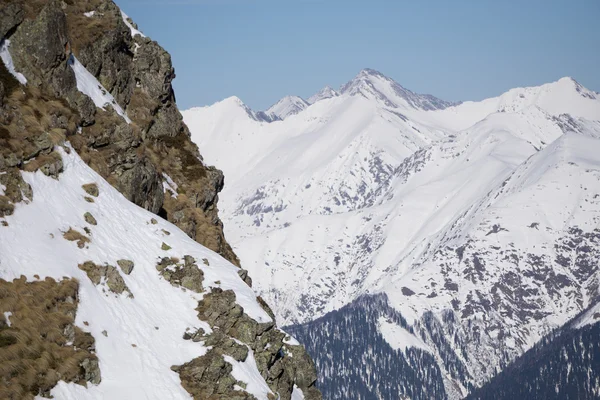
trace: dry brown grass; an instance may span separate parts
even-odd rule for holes
[[[91,242],[89,238],[78,231],[72,228],[69,229],[69,230],[63,233],[63,236],[66,240],[71,241],[76,241],[79,248],[83,248],[86,244]]]
[[[75,134],[77,127],[77,115],[67,104],[64,100],[57,99],[34,87],[16,87],[5,100],[7,113],[3,114],[3,120],[0,121],[0,152],[7,154],[13,153],[18,159],[26,161],[37,156],[40,152],[49,153],[54,145],[62,145],[68,135]],[[43,142],[47,143],[42,148],[39,144]]]
[[[127,108],[127,114],[141,129],[145,131],[149,128],[158,108],[159,104],[157,100],[152,98],[145,92],[139,88],[135,88],[131,98],[131,100]]]
[[[0,323],[0,399],[32,399],[38,394],[47,396],[59,380],[85,385],[84,377],[85,373],[81,364],[86,359],[96,359],[92,352],[94,342],[91,336],[75,327],[73,338],[64,333],[72,330],[66,328],[73,325],[78,299],[78,281],[69,278],[59,282],[48,278],[44,281],[29,282],[23,277],[10,282],[0,279],[0,316],[5,312],[11,312],[9,328],[6,323]],[[81,344],[81,346],[66,345],[69,341]]]
[[[27,172],[33,172],[38,170],[45,165],[51,164],[63,160],[58,152],[53,152],[49,154],[42,154],[33,159],[31,159],[28,163],[23,165],[23,170]]]

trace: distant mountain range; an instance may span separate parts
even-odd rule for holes
[[[226,235],[263,296],[272,306],[279,322],[286,324],[305,343],[317,362],[325,399],[386,398],[381,392],[411,398],[463,398],[556,329],[598,300],[600,243],[600,96],[568,77],[537,87],[515,88],[499,96],[477,102],[452,103],[410,91],[377,71],[365,69],[338,91],[328,88],[307,100],[288,96],[265,112],[270,118],[260,118],[237,98],[183,112],[184,119],[207,162],[223,169],[227,180],[220,201]],[[387,356],[369,361],[370,380],[361,384],[355,364],[375,337]],[[365,306],[372,296],[383,296],[377,307]],[[339,349],[365,349],[349,355]],[[395,376],[398,382],[388,388],[386,382]],[[391,359],[400,364],[390,368]]]

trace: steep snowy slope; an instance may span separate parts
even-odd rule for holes
[[[69,147],[60,150],[65,170],[56,180],[39,172],[23,174],[24,181],[32,187],[33,199],[29,204],[17,204],[14,214],[3,218],[7,225],[0,228],[0,277],[9,281],[24,276],[30,281],[51,277],[58,280],[65,276],[74,277],[79,281],[79,304],[74,324],[93,335],[102,379],[99,385],[87,388],[75,384],[60,382],[52,392],[55,397],[63,399],[108,398],[191,398],[170,366],[179,365],[206,354],[208,348],[201,342],[194,342],[181,338],[187,330],[201,328],[207,333],[213,332],[210,325],[199,319],[195,309],[204,295],[172,284],[162,276],[157,266],[163,258],[191,256],[203,274],[203,287],[235,291],[237,301],[249,316],[259,322],[272,321],[258,303],[252,290],[237,276],[238,269],[221,257],[196,243],[175,226],[163,220],[155,220],[155,215],[132,204],[87,166]],[[112,265],[123,259],[134,262],[130,274],[118,272],[128,290],[121,294],[112,293],[110,280],[95,285],[80,266],[89,261],[99,266]],[[256,389],[255,396],[264,398],[270,391],[264,380],[254,380],[261,375],[249,359],[247,376],[238,378]],[[65,232],[72,229],[81,233],[86,246],[80,246],[64,238]],[[97,198],[88,197],[82,186],[95,183],[99,194]],[[88,212],[96,222],[91,224],[83,217]],[[20,314],[14,310],[2,310],[14,312],[13,325]]]
[[[231,177],[222,193],[227,235],[253,275],[262,277],[258,290],[276,305],[277,320],[290,324],[309,321],[351,302],[363,293],[387,292],[391,305],[397,309],[439,360],[446,360],[451,352],[461,372],[439,362],[448,396],[460,397],[524,351],[548,332],[585,308],[597,294],[597,257],[600,243],[595,239],[600,215],[599,159],[600,97],[569,78],[538,87],[514,89],[496,98],[456,105],[409,91],[379,73],[366,69],[341,89],[341,96],[319,101],[286,121],[268,123],[242,119],[229,122],[234,129],[221,128],[214,120],[225,117],[223,103],[183,113],[195,141]],[[445,344],[434,338],[433,326],[453,341]],[[221,147],[220,140],[228,142],[228,151]]]

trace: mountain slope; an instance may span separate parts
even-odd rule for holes
[[[583,321],[587,315],[575,319],[567,325],[549,334],[507,368],[482,387],[474,391],[468,398],[473,399],[513,399],[517,398],[540,399],[597,399],[600,395],[600,359],[600,351],[598,339],[600,332],[600,326],[597,322],[599,317],[596,304],[595,311],[592,307],[588,312],[590,321]]]
[[[329,86],[326,86],[318,92],[312,96],[306,101],[310,104],[313,104],[319,101],[330,98],[339,96],[339,93]]]
[[[320,399],[314,365],[301,345],[276,326],[271,308],[251,290],[252,281],[225,240],[217,208],[218,194],[224,182],[222,172],[204,163],[177,109],[171,84],[174,74],[169,55],[155,42],[144,36],[133,22],[110,0],[75,2],[13,0],[0,5],[0,56],[0,274],[0,398],[29,400],[37,396],[71,399],[99,398],[292,399]]]
[[[305,109],[309,104],[308,102],[301,98],[297,96],[286,96],[270,107],[264,113],[269,116],[273,119],[278,119],[283,120],[290,116],[298,113]]]
[[[316,102],[291,119],[271,124],[242,120],[230,121],[236,130],[222,130],[213,122],[221,105],[183,112],[194,139],[231,177],[222,194],[224,215],[236,225],[226,224],[226,234],[251,274],[263,277],[257,287],[274,305],[277,319],[288,324],[306,323],[352,302],[365,293],[386,293],[390,303],[431,350],[444,379],[446,395],[451,398],[463,397],[473,386],[479,385],[533,345],[551,329],[558,327],[589,305],[597,295],[597,267],[592,260],[598,256],[599,170],[600,97],[568,78],[538,87],[514,89],[496,98],[454,105],[408,91],[379,73],[366,69],[341,89],[341,96]],[[449,343],[438,341],[440,335],[453,338]],[[216,138],[227,141],[226,152]],[[353,347],[352,337],[344,345]]]

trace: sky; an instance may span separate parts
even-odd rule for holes
[[[142,31],[160,44],[171,54],[177,77],[173,84],[180,109],[207,105],[235,95],[255,110],[264,110],[285,95],[297,95],[307,98],[327,84],[337,89],[364,68],[378,70],[412,91],[431,94],[448,101],[480,100],[498,95],[513,87],[540,85],[569,75],[591,90],[600,91],[600,0],[495,0],[432,0],[396,1],[368,0],[116,0],[117,4],[137,23]]]

